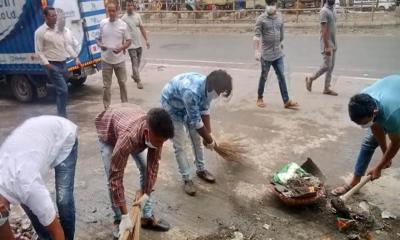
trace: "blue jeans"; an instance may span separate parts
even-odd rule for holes
[[[98,143],[99,143],[102,161],[103,161],[106,175],[107,186],[109,191],[109,195],[113,210],[114,214],[114,222],[118,224],[121,220],[121,212],[119,207],[113,207],[112,200],[109,180],[111,160],[112,154],[114,147],[109,145],[105,143],[99,139]],[[143,191],[145,183],[146,177],[147,162],[146,158],[147,154],[147,150],[146,150],[136,155],[133,154],[131,155],[135,161],[137,167],[138,167],[140,175],[140,182],[141,190]],[[145,203],[142,209],[142,218],[148,218],[152,217],[152,198],[150,193],[149,200],[145,202]]]
[[[50,80],[54,85],[56,92],[57,116],[58,115],[64,117],[66,117],[66,109],[68,94],[68,88],[67,81],[64,76],[67,72],[67,70],[65,62],[54,62],[50,61],[49,63],[52,65],[53,69],[51,70],[46,69],[47,74]]]
[[[191,142],[193,153],[195,157],[195,161],[194,162],[198,171],[201,171],[205,169],[205,165],[204,161],[202,140],[196,129],[190,127],[186,124],[177,121],[173,121],[174,127],[174,136],[172,140],[176,158],[178,165],[180,174],[182,175],[183,180],[187,181],[192,179],[191,167],[189,163],[185,148],[186,144],[186,141],[189,135]]]
[[[372,133],[370,129],[368,129],[366,134],[361,145],[360,151],[355,166],[354,175],[358,177],[363,176],[365,173],[371,160],[374,153],[379,144],[378,143]]]
[[[63,228],[64,234],[66,240],[73,240],[75,231],[75,213],[74,192],[73,194],[74,186],[74,180],[78,149],[78,141],[77,139],[69,155],[65,160],[55,167],[55,180],[56,196],[56,200],[60,222]],[[22,204],[22,207],[30,219],[35,230],[41,240],[51,240],[50,234],[49,234],[44,226],[40,223],[38,219],[28,207]]]
[[[262,69],[258,87],[258,99],[263,98],[263,96],[265,85],[271,65],[274,69],[279,83],[279,86],[282,98],[284,103],[288,103],[289,99],[286,82],[284,74],[284,64],[283,57],[280,58],[273,61],[269,61],[265,60],[262,57],[260,60]]]

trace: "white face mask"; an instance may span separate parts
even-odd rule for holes
[[[267,14],[271,15],[275,13],[276,11],[276,6],[274,5],[270,5],[272,6],[267,5],[266,8],[266,10]]]
[[[372,119],[371,121],[365,124],[361,125],[361,128],[370,128],[374,123]]]
[[[156,147],[147,139],[145,139],[145,143],[147,146],[148,147],[153,149],[157,149],[157,147]]]
[[[219,96],[215,90],[210,91],[212,92],[207,92],[207,100],[210,101],[215,99],[219,97],[217,96]]]

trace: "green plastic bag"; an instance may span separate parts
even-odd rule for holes
[[[277,173],[276,172],[272,178],[272,182],[275,184],[282,184],[282,185],[286,184],[288,180],[294,178],[298,176],[301,177],[302,177],[309,174],[297,164],[292,162],[293,163],[291,163],[284,165]]]

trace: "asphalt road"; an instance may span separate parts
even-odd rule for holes
[[[215,135],[231,133],[243,137],[250,148],[246,162],[230,163],[217,158],[215,153],[206,151],[207,168],[217,176],[217,183],[211,186],[194,177],[199,192],[196,197],[189,197],[183,193],[171,143],[167,143],[164,148],[155,193],[155,215],[169,221],[173,227],[168,233],[141,232],[144,239],[185,240],[211,234],[224,227],[238,229],[248,238],[263,240],[268,239],[341,239],[346,237],[335,228],[334,216],[322,211],[320,207],[294,209],[283,206],[266,190],[273,173],[284,164],[293,161],[301,164],[307,157],[311,157],[326,175],[328,189],[344,182],[351,174],[364,131],[350,122],[347,113],[348,99],[363,88],[374,82],[375,78],[400,71],[400,36],[339,36],[339,52],[334,87],[341,94],[337,97],[322,96],[323,78],[316,82],[311,94],[304,89],[304,73],[314,70],[320,63],[318,35],[286,35],[285,49],[289,67],[287,73],[290,97],[298,101],[301,107],[298,111],[284,110],[275,76],[271,74],[266,87],[265,99],[268,107],[262,109],[255,107],[257,83],[259,76],[259,64],[252,59],[252,36],[248,34],[160,34],[150,33],[152,48],[145,52],[145,64],[141,73],[145,90],[138,90],[132,80],[128,81],[128,101],[147,109],[159,105],[160,91],[167,81],[177,74],[188,71],[196,71],[206,74],[217,68],[224,68],[233,76],[234,90],[231,102],[213,104],[211,110],[213,127]],[[69,118],[79,126],[79,157],[75,182],[75,196],[77,208],[77,239],[110,239],[112,215],[105,183],[104,170],[100,157],[93,120],[102,109],[102,79],[100,73],[89,77],[86,85],[79,89],[71,88],[68,108]],[[51,88],[48,97],[29,104],[21,104],[9,97],[0,97],[0,143],[19,124],[29,117],[55,113],[54,92]],[[396,156],[392,168],[384,172],[382,178],[366,186],[352,202],[357,206],[359,200],[364,199],[400,216],[399,200],[400,158]],[[138,172],[133,162],[129,162],[125,174],[125,187],[129,203],[138,185]],[[391,228],[374,234],[374,239],[396,239],[400,228],[400,221],[396,219]],[[114,80],[112,98],[114,104],[119,103],[119,89]],[[50,176],[48,189],[53,189],[54,178]],[[379,160],[380,154],[378,150],[374,160]],[[271,229],[262,228],[268,223]]]

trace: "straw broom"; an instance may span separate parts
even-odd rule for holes
[[[237,137],[230,135],[221,135],[219,139],[216,141],[216,145],[214,149],[219,156],[224,159],[228,161],[239,161],[245,159],[248,152],[248,148],[247,144],[244,143],[243,138]]]

